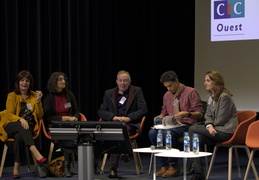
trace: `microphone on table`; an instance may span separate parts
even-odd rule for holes
[[[153,145],[151,145],[150,148],[151,150],[162,149],[166,149],[165,146],[158,147]]]

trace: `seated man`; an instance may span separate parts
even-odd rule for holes
[[[163,119],[167,121],[171,119],[178,120],[179,124],[172,128],[170,128],[171,132],[172,148],[176,148],[177,139],[183,136],[184,132],[188,132],[188,128],[193,124],[197,123],[197,120],[202,118],[204,112],[201,100],[199,95],[195,89],[184,85],[179,82],[178,77],[174,71],[168,71],[163,73],[159,81],[166,87],[168,91],[164,95],[163,100],[163,104],[161,114],[155,117],[154,120],[158,117]],[[170,158],[162,157],[158,158],[162,167],[157,173],[156,176],[167,177],[174,177],[180,174],[180,169],[178,165],[177,158]],[[157,135],[158,129],[151,129],[149,132],[149,137],[152,144],[156,146],[157,140]],[[167,136],[166,135],[166,129],[162,130],[163,137]],[[162,142],[165,144],[165,137]]]
[[[141,88],[136,86],[131,85],[131,79],[130,74],[126,71],[122,70],[118,72],[116,82],[118,86],[114,88],[107,90],[104,95],[103,102],[101,106],[98,111],[99,117],[106,121],[119,121],[127,123],[127,128],[130,136],[131,135],[135,134],[139,127],[142,117],[146,115],[148,111],[145,99]],[[117,178],[117,173],[118,161],[119,155],[117,154],[111,154],[109,162],[110,171],[109,178]]]

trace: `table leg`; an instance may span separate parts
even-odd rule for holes
[[[154,153],[151,153],[150,162],[149,166],[149,170],[148,174],[151,174],[152,164],[153,159],[154,155]]]
[[[156,180],[156,156],[154,154],[153,159],[154,157],[153,168],[153,180]]]
[[[186,170],[187,162],[187,158],[185,156],[183,159],[183,172],[184,180],[186,180]]]

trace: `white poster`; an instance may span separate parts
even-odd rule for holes
[[[246,40],[259,39],[259,0],[211,0],[211,41],[223,41],[242,40]]]

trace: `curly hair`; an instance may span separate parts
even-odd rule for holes
[[[34,84],[34,80],[30,72],[26,70],[23,70],[19,72],[16,78],[15,83],[15,87],[14,91],[15,93],[20,95],[21,93],[20,86],[19,88],[19,83],[21,79],[26,78],[30,81],[30,87],[28,88],[27,95],[31,95],[31,91],[33,90]]]
[[[64,89],[61,91],[66,92],[67,92],[69,84],[68,81],[66,74],[62,72],[56,72],[52,73],[49,79],[47,85],[47,90],[48,88],[49,92],[54,93],[56,93],[57,84],[59,76],[62,76],[60,75],[64,76],[64,78],[66,85]]]

